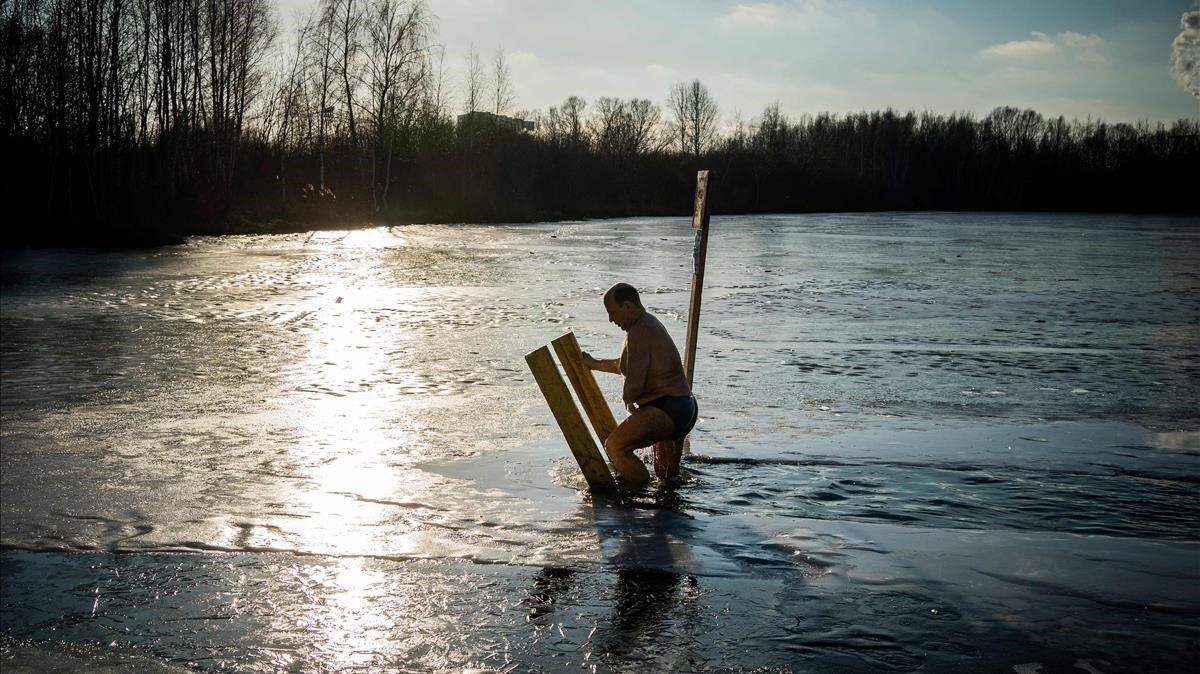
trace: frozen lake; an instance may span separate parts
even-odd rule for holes
[[[883,214],[714,217],[694,388],[702,408],[681,488],[622,507],[592,503],[522,357],[570,328],[594,355],[616,356],[623,334],[607,321],[599,295],[616,280],[628,280],[683,346],[692,242],[689,219],[661,218],[502,226],[419,226],[278,236],[211,238],[145,252],[29,251],[4,253],[0,305],[0,569],[0,652],[33,663],[55,658],[270,671],[393,667],[428,670],[855,669],[1012,670],[1032,663],[1056,670],[1182,667],[1195,653],[1200,603],[1200,221],[1186,218],[1041,214]],[[619,377],[597,375],[618,412]]]

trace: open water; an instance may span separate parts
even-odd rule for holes
[[[702,419],[691,437],[683,486],[620,504],[592,501],[522,357],[570,328],[593,355],[614,356],[624,335],[607,321],[599,295],[616,280],[630,281],[683,346],[693,241],[688,218],[659,218],[502,226],[419,226],[290,235],[193,239],[183,246],[124,252],[65,250],[6,252],[0,270],[0,664],[10,667],[239,670],[726,671],[1110,671],[1186,669],[1200,646],[1200,221],[1156,216],[884,213],[713,218],[696,377]],[[619,404],[619,377],[597,374],[610,400]]]

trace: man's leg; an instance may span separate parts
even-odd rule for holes
[[[660,440],[669,439],[674,433],[674,424],[666,413],[656,407],[642,407],[621,422],[605,442],[605,450],[622,481],[630,487],[637,488],[649,481],[649,474],[643,462],[633,454],[634,450],[649,446]]]
[[[685,441],[669,438],[655,442],[653,449],[653,465],[656,476],[663,480],[678,478],[682,454]]]

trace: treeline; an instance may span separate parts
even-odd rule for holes
[[[110,233],[148,235],[226,217],[234,203],[235,186],[246,176],[245,152],[256,143],[255,105],[269,87],[267,64],[275,28],[272,8],[266,0],[10,0],[0,5],[0,141],[3,145],[5,203],[10,212],[28,215],[30,220],[10,225],[10,237],[106,240]]]
[[[561,106],[509,115],[514,105],[510,69],[502,51],[484,64],[473,47],[465,58],[465,76],[453,87],[433,16],[416,0],[320,0],[295,29],[281,35],[271,0],[10,0],[0,3],[0,143],[5,201],[11,213],[29,214],[6,234],[6,243],[148,243],[184,233],[215,233],[377,222],[440,222],[544,219],[689,212],[695,169],[715,170],[715,212],[757,212],[898,209],[1004,209],[1198,212],[1192,195],[1200,152],[1200,122],[1185,119],[1169,126],[1046,119],[1034,111],[1000,108],[985,117],[883,112],[789,118],[774,104],[748,123],[723,121],[716,101],[699,80],[673,86],[662,106],[648,99],[568,97]],[[524,130],[514,117],[535,122]]]
[[[1200,120],[1179,120],[1170,126],[1045,118],[1035,111],[1001,106],[980,120],[968,114],[942,115],[886,112],[808,116],[792,122],[775,106],[769,106],[755,126],[726,140],[721,147],[729,172],[741,176],[728,186],[723,201],[748,210],[806,211],[871,210],[989,210],[1098,211],[1198,213],[1200,206],[1193,196],[1200,156]]]

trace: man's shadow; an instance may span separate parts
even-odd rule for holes
[[[671,635],[695,632],[701,623],[699,573],[704,572],[703,559],[698,559],[693,544],[699,532],[693,518],[682,509],[682,501],[669,490],[644,498],[616,502],[597,497],[583,515],[592,521],[597,533],[602,557],[617,576],[610,595],[604,587],[588,589],[590,579],[571,569],[552,567],[543,568],[535,577],[527,601],[530,622],[549,621],[559,602],[579,591],[597,594],[599,599],[611,599],[611,613],[607,623],[601,619],[587,647],[602,661],[611,657],[627,663],[648,658],[663,658],[664,644],[672,643]]]
[[[664,490],[646,497],[642,496],[620,500],[609,500],[599,496],[594,499],[588,514],[597,533],[601,555],[608,564],[620,571],[633,571],[667,573],[695,572],[697,563],[693,549],[700,532],[692,516],[683,510],[683,503],[673,490]]]

